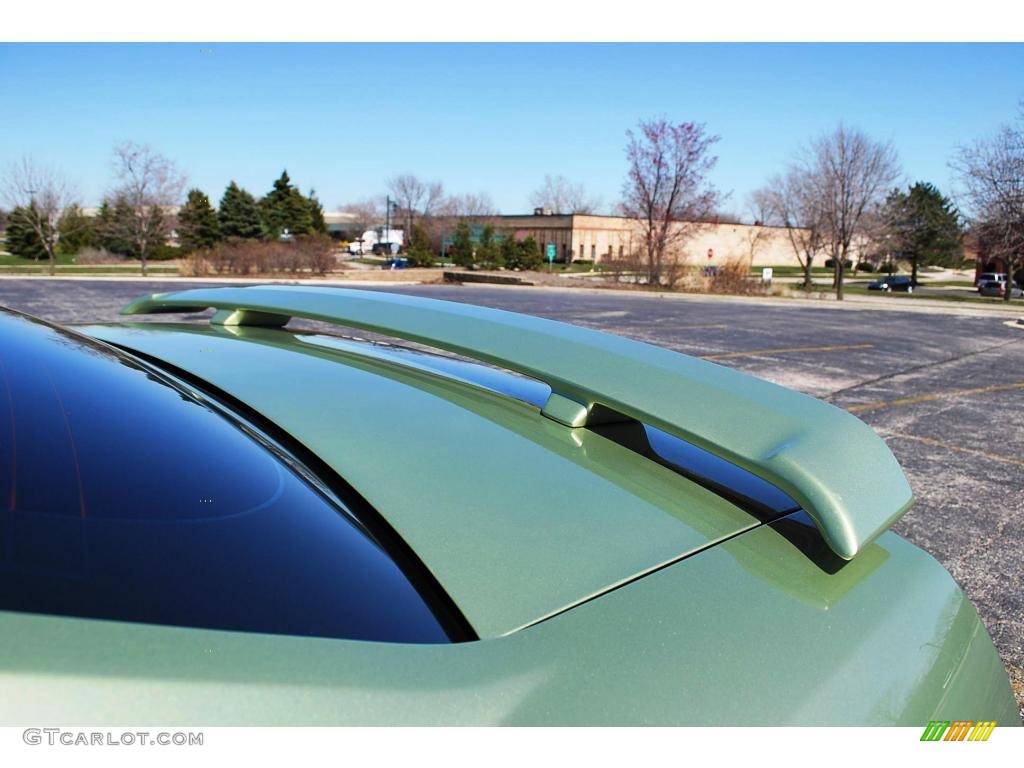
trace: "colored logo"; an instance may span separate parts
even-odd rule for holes
[[[987,741],[997,724],[995,721],[930,721],[921,737],[920,741]]]

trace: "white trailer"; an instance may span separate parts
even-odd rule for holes
[[[351,242],[348,249],[350,254],[361,255],[369,254],[382,255],[392,255],[400,251],[404,244],[404,232],[400,229],[394,229],[386,230],[381,228],[366,230],[360,238]]]

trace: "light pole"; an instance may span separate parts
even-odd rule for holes
[[[386,221],[385,236],[389,253],[391,250],[391,215],[393,208],[397,215],[398,201],[392,201],[389,195],[386,198]]]

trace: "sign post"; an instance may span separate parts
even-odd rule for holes
[[[546,255],[548,263],[549,271],[550,273],[552,270],[552,265],[556,255],[556,244],[552,242],[548,242],[546,245]]]

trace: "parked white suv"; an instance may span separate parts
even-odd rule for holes
[[[991,282],[997,282],[1005,284],[1007,280],[1007,276],[1006,273],[994,272],[985,272],[981,274],[976,282],[976,286],[980,294],[982,285]]]

